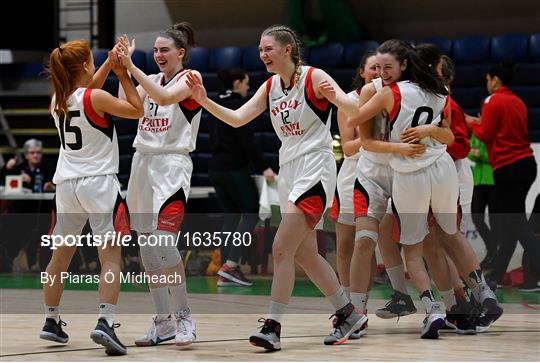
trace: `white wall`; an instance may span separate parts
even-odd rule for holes
[[[159,32],[171,26],[172,22],[170,15],[164,0],[117,0],[115,4],[116,37],[125,33],[131,38],[136,38],[136,48],[146,51],[152,50],[156,36]]]

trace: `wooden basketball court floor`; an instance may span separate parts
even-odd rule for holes
[[[93,291],[66,291],[61,306],[61,317],[69,324],[64,328],[70,336],[69,344],[57,345],[38,338],[43,322],[41,291],[34,289],[0,289],[2,305],[0,320],[0,361],[152,361],[383,361],[540,361],[540,312],[517,304],[502,304],[506,312],[487,333],[470,336],[460,336],[451,332],[444,332],[438,340],[421,340],[419,336],[423,315],[419,313],[396,320],[383,320],[369,313],[369,328],[366,336],[339,346],[323,346],[323,337],[332,330],[330,321],[331,305],[322,297],[293,297],[287,314],[282,325],[282,351],[269,353],[248,344],[247,338],[260,324],[257,319],[266,315],[269,296],[250,296],[223,294],[190,294],[190,303],[197,326],[197,341],[189,347],[182,349],[171,343],[153,347],[136,347],[132,341],[146,331],[151,321],[151,299],[148,293],[123,292],[120,296],[118,322],[123,325],[116,330],[119,337],[128,348],[128,356],[110,358],[105,355],[103,348],[93,343],[88,336],[97,320],[97,293]],[[368,309],[372,312],[384,305],[384,300],[369,300]]]

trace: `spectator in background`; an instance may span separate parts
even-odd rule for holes
[[[521,243],[526,253],[532,261],[536,261],[532,267],[537,286],[539,285],[540,275],[540,244],[527,220],[525,212],[525,199],[532,184],[536,178],[537,166],[528,134],[528,114],[527,107],[522,100],[507,87],[512,83],[513,71],[512,66],[508,64],[495,64],[488,72],[486,78],[487,91],[491,94],[485,99],[481,113],[481,118],[469,117],[467,121],[472,133],[480,140],[486,143],[489,159],[494,171],[495,187],[499,201],[501,217],[501,244],[495,262],[493,271],[489,277],[493,284],[500,282],[505,273],[516,246],[517,240]]]
[[[50,222],[51,200],[14,200],[8,202],[7,207],[10,216],[3,219],[0,229],[3,238],[6,242],[8,256],[13,259],[13,272],[24,272],[30,270],[36,271],[40,269],[39,262],[38,249],[41,235],[47,232]],[[24,160],[19,162],[20,156],[12,157],[0,171],[0,182],[4,184],[6,175],[22,175],[24,188],[30,189],[33,193],[54,192],[55,187],[51,180],[55,170],[50,168],[43,160],[42,147],[42,141],[35,139],[29,139],[24,144]]]
[[[258,192],[250,171],[249,164],[258,172],[262,173],[269,182],[273,180],[275,173],[263,158],[255,143],[252,124],[248,124],[238,128],[233,127],[212,117],[213,122],[210,131],[210,144],[212,156],[209,163],[209,177],[216,191],[217,197],[224,215],[223,231],[230,232],[251,233],[258,221]],[[239,109],[247,100],[247,95],[249,88],[249,75],[242,69],[219,70],[218,76],[224,86],[224,92],[219,94],[217,102],[224,107],[231,109]],[[242,251],[242,247],[236,247],[229,244],[228,249],[222,249],[222,266],[218,273],[219,277],[218,286],[251,286],[251,282],[244,276],[239,266]]]
[[[19,163],[17,161],[17,157],[11,158],[0,171],[0,178],[2,183],[4,183],[6,175],[22,175],[23,179],[23,187],[31,190],[36,193],[45,192],[53,192],[55,188],[52,182],[52,177],[54,173],[54,170],[48,168],[42,159],[42,141],[35,139],[29,139],[24,144],[24,161]]]
[[[498,245],[496,232],[494,232],[496,221],[495,215],[496,211],[497,196],[494,184],[493,173],[493,169],[489,161],[487,149],[485,144],[473,135],[471,138],[471,150],[468,156],[474,163],[473,169],[474,187],[471,210],[472,214],[472,219],[477,231],[484,242],[487,251],[486,256],[480,265],[483,270],[492,269],[497,253]],[[485,217],[486,206],[488,207],[489,219],[489,226],[486,224]]]

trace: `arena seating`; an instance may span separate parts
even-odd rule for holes
[[[503,34],[491,37],[478,35],[454,39],[442,37],[429,37],[417,40],[407,39],[413,43],[435,43],[456,62],[456,77],[452,90],[454,98],[468,114],[475,115],[479,112],[482,100],[488,95],[485,86],[485,75],[492,63],[509,60],[516,63],[513,89],[525,102],[529,109],[529,124],[531,140],[540,143],[540,33],[530,35],[522,34]],[[270,76],[265,70],[264,64],[260,61],[258,45],[243,48],[232,46],[217,48],[196,47],[191,49],[186,66],[201,72],[210,98],[215,98],[220,90],[220,83],[216,73],[221,68],[241,67],[247,70],[250,76],[251,94]],[[366,51],[376,49],[379,43],[375,41],[360,41],[351,43],[331,43],[305,50],[303,56],[307,64],[319,67],[328,72],[344,90],[350,90],[352,80],[361,57]],[[207,168],[209,157],[209,134],[210,122],[216,121],[204,110],[199,132],[197,150],[192,154],[195,168],[192,185],[208,185]],[[278,170],[277,157],[279,142],[274,132],[267,112],[256,119],[253,124],[258,145],[274,169]],[[124,183],[128,181],[132,151],[131,144],[136,132],[136,122],[129,120],[117,120],[121,155],[120,180]],[[132,58],[134,63],[148,74],[157,73],[159,69],[153,60],[153,51],[136,50]],[[42,77],[43,66],[40,62],[27,65],[24,73],[25,77]],[[116,95],[118,87],[117,78],[110,76],[103,88]],[[94,50],[94,60],[97,67],[105,61],[108,52],[104,50]],[[337,125],[333,121],[332,130],[337,133]]]

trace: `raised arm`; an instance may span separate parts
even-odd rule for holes
[[[355,127],[370,120],[384,111],[391,112],[394,105],[394,97],[390,88],[391,87],[385,87],[379,92],[373,95],[374,87],[367,85],[362,88],[359,101],[360,107],[358,116],[349,120],[349,127]]]
[[[131,118],[133,119],[142,117],[144,112],[142,100],[139,96],[131,78],[128,74],[125,68],[119,65],[113,65],[113,69],[117,76],[125,92],[126,100],[117,98],[102,90],[94,90],[91,95],[92,104],[97,113],[106,113],[125,118]]]
[[[222,106],[211,100],[207,96],[206,91],[200,79],[190,72],[186,76],[186,83],[190,90],[193,98],[203,107],[214,116],[233,127],[239,127],[245,125],[266,110],[268,102],[268,97],[266,89],[266,83],[263,83],[249,101],[248,101],[237,110],[232,110]]]
[[[356,101],[346,95],[344,91],[339,86],[327,73],[320,69],[314,69],[311,76],[312,78],[312,86],[316,97],[320,99],[325,98],[336,106],[349,117],[356,117],[358,114],[358,105]]]

